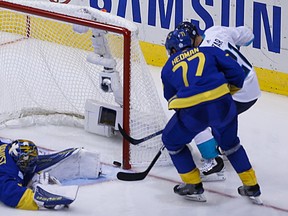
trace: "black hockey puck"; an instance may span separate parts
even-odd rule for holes
[[[121,163],[117,161],[113,161],[113,165],[119,167],[121,167],[122,164]]]

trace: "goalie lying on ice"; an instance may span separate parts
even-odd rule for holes
[[[89,153],[79,148],[72,148],[51,154],[40,155],[37,147],[32,141],[20,139],[14,141],[0,138],[0,201],[8,206],[21,209],[32,210],[37,210],[41,208],[52,209],[60,209],[69,206],[76,198],[78,190],[78,185],[67,186],[63,186],[60,182],[65,179],[88,178],[98,178],[100,173],[101,167],[98,153]],[[85,166],[86,162],[91,162],[89,166]]]

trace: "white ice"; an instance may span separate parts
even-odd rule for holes
[[[288,215],[288,173],[287,169],[288,139],[287,127],[288,119],[288,97],[262,91],[262,96],[250,110],[240,115],[239,120],[239,133],[241,144],[245,147],[256,172],[262,191],[263,206],[254,205],[238,195],[237,188],[241,183],[237,175],[227,161],[226,164],[226,181],[204,183],[206,203],[191,202],[173,194],[173,188],[180,180],[173,166],[165,167],[154,167],[146,179],[136,182],[124,182],[117,179],[89,185],[81,186],[77,198],[70,208],[60,211],[43,210],[39,211],[27,211],[10,208],[0,204],[1,215],[11,215],[16,216],[21,215],[40,216],[44,215],[119,216],[177,216],[192,215],[210,216],[214,215],[225,216],[273,216]],[[86,132],[82,129],[69,127],[50,125],[11,129],[5,128],[0,130],[0,136],[14,139],[19,138],[31,139],[40,146],[55,150],[59,150],[70,147],[82,147],[92,151],[98,151],[111,161],[120,159],[108,156],[110,151],[121,151],[121,137],[105,138]],[[160,98],[162,98],[162,86],[160,82],[160,68],[151,66],[151,72],[158,87]],[[199,152],[192,142],[196,161],[199,160]],[[142,171],[147,167],[139,167],[135,170]],[[167,105],[163,99],[163,107]],[[171,112],[166,111],[169,117]]]

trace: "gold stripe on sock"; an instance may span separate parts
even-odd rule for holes
[[[196,168],[191,171],[187,173],[181,174],[180,175],[181,178],[184,183],[191,184],[197,184],[201,182],[200,173],[199,169],[197,168]]]
[[[252,167],[250,170],[240,173],[238,173],[239,176],[243,184],[243,185],[248,186],[252,186],[257,184],[257,179],[256,177],[255,172]]]

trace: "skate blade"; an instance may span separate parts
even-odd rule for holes
[[[224,172],[217,172],[219,173],[215,173],[208,175],[201,175],[201,178],[202,182],[210,182],[221,181],[225,181],[226,179],[225,174],[224,176]]]
[[[186,195],[185,196],[184,195],[185,199],[192,201],[201,202],[205,202],[207,201],[205,196],[202,194],[194,194],[192,195]]]
[[[263,205],[263,201],[259,198],[261,197],[257,197],[252,196],[248,197],[250,201],[254,204],[261,205]]]

